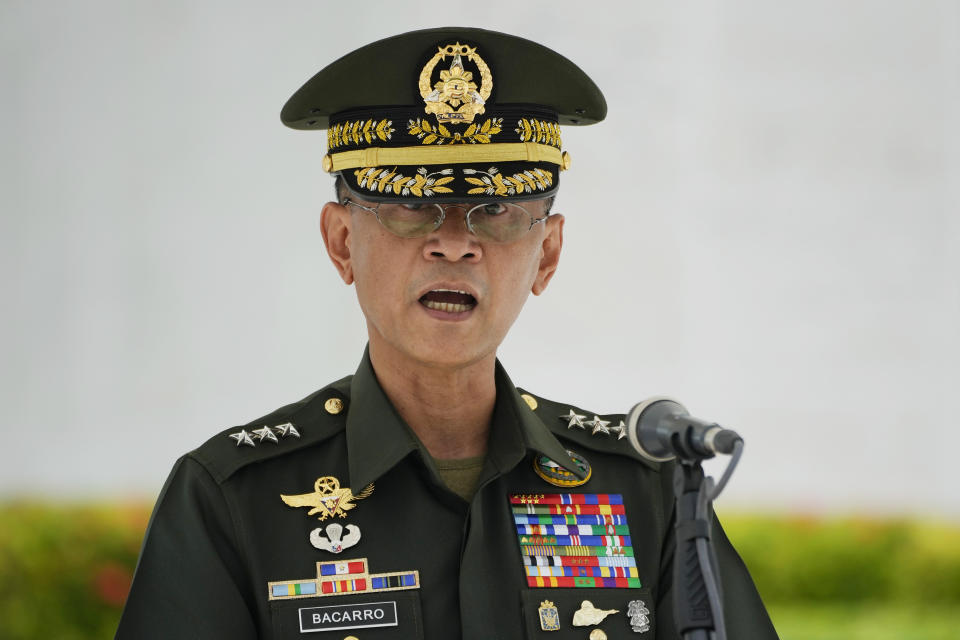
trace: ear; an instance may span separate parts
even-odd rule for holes
[[[335,202],[327,202],[322,209],[320,222],[321,230],[326,249],[330,258],[343,281],[349,285],[353,283],[354,279],[351,260],[351,243],[352,221],[348,208]]]
[[[538,271],[531,290],[534,295],[540,295],[546,288],[557,269],[563,242],[563,233],[564,217],[559,214],[553,214],[544,221],[546,232],[541,245],[541,258]]]

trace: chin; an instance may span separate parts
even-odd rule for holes
[[[440,338],[427,345],[420,345],[412,349],[408,353],[413,360],[421,362],[425,365],[444,368],[462,368],[473,364],[495,355],[496,347],[492,347],[465,343],[461,340],[454,340],[446,341]]]

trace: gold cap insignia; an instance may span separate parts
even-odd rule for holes
[[[491,94],[493,83],[491,71],[484,61],[476,52],[476,48],[458,43],[438,47],[438,51],[426,64],[421,71],[419,79],[419,91],[425,103],[425,113],[435,114],[439,123],[471,123],[476,115],[484,113],[484,104]],[[431,86],[432,75],[437,64],[449,57],[451,61],[449,68],[440,70],[440,80]],[[479,89],[473,79],[473,73],[464,68],[464,58],[476,65],[479,71],[481,83]]]

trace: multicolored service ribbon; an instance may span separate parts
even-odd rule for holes
[[[419,573],[415,570],[370,574],[366,557],[347,561],[322,561],[316,563],[317,579],[309,579],[274,581],[268,583],[268,599],[273,600],[293,598],[302,598],[413,589],[419,589]]]
[[[509,498],[528,585],[534,587],[636,588],[641,587],[622,495],[618,494],[512,494]]]

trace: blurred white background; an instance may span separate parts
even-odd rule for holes
[[[625,411],[648,395],[674,395],[696,414],[738,429],[748,441],[743,462],[722,500],[722,507],[925,514],[960,519],[960,493],[953,462],[960,448],[956,403],[960,398],[960,7],[957,2],[661,2],[525,3],[153,1],[43,2],[0,0],[0,301],[0,422],[0,495],[154,496],[174,460],[220,429],[246,422],[355,370],[366,339],[353,291],[339,282],[322,249],[317,222],[333,181],[320,170],[326,135],[285,129],[278,120],[285,99],[317,70],[353,48],[407,30],[455,23],[508,31],[557,49],[589,72],[608,97],[609,118],[600,125],[563,130],[575,167],[565,175],[557,209],[567,214],[565,257],[546,295],[531,300],[500,353],[514,381],[536,393],[603,412]]]

